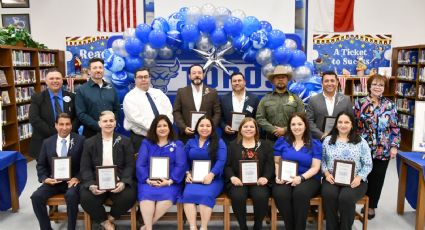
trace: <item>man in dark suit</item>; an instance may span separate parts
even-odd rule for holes
[[[231,125],[232,121],[232,112],[243,113],[245,114],[245,117],[251,117],[255,118],[257,108],[259,101],[258,97],[254,94],[246,91],[246,83],[245,78],[243,74],[239,72],[235,72],[230,76],[231,80],[232,91],[222,97],[220,101],[221,106],[222,116],[220,126],[222,128],[223,132],[222,138],[227,144],[235,139],[237,135],[236,131],[232,129]]]
[[[32,194],[31,198],[34,212],[39,222],[40,228],[44,230],[52,229],[48,215],[46,204],[47,200],[54,195],[64,193],[67,206],[68,222],[68,229],[71,230],[75,229],[78,210],[79,199],[80,165],[81,156],[83,151],[84,137],[72,132],[71,133],[72,128],[71,117],[65,113],[60,113],[57,117],[55,125],[58,134],[56,134],[44,140],[41,149],[40,155],[36,165],[39,182],[44,183]],[[67,181],[58,180],[53,178],[52,171],[52,157],[71,157],[71,179]]]
[[[185,142],[194,135],[194,131],[191,127],[191,111],[206,112],[206,115],[212,118],[215,128],[219,125],[221,114],[221,110],[217,92],[216,90],[203,84],[204,76],[203,68],[198,63],[189,67],[189,76],[192,83],[188,86],[178,89],[177,95],[173,107],[173,113],[174,119],[179,130],[181,140]]]
[[[29,111],[29,121],[33,128],[33,134],[30,141],[29,154],[32,158],[37,159],[38,158],[43,140],[57,133],[55,126],[55,122],[57,115],[63,112],[69,114],[73,121],[72,130],[77,131],[79,122],[76,116],[74,103],[75,95],[62,89],[63,81],[62,74],[56,69],[51,69],[47,74],[45,82],[47,86],[47,89],[39,93],[33,95],[31,99],[31,103]]]
[[[351,101],[349,96],[344,95],[343,93],[337,92],[339,82],[336,73],[332,71],[328,71],[323,73],[322,78],[322,83],[323,93],[314,96],[310,98],[308,103],[306,107],[306,114],[309,121],[310,129],[314,138],[318,139],[322,139],[330,133],[324,133],[323,127],[325,120],[326,116],[332,117],[336,117],[338,113],[344,111],[350,114],[354,114],[353,109],[353,105]]]

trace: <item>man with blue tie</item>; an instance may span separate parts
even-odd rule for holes
[[[61,73],[56,69],[50,69],[47,74],[45,81],[47,89],[39,93],[33,95],[31,99],[31,103],[29,111],[29,121],[33,128],[33,134],[30,141],[29,154],[34,159],[38,160],[38,158],[43,140],[57,133],[55,126],[55,122],[57,115],[63,112],[69,114],[73,121],[72,128],[73,131],[77,131],[80,122],[76,118],[75,105],[74,107],[75,98],[74,94],[63,89],[62,90],[63,82],[63,78]]]
[[[255,118],[257,108],[259,101],[258,97],[254,94],[246,91],[246,83],[245,78],[243,74],[239,72],[235,72],[230,76],[232,91],[222,97],[220,102],[221,107],[222,117],[220,125],[223,131],[222,137],[225,142],[228,143],[236,138],[237,134],[237,131],[233,130],[231,126],[232,118],[232,112],[243,113],[247,117],[251,117]]]
[[[71,230],[75,229],[79,203],[80,161],[83,150],[83,146],[85,138],[75,133],[71,132],[72,128],[71,117],[65,113],[59,113],[55,122],[56,134],[44,140],[41,149],[39,158],[36,166],[39,182],[44,183],[32,194],[31,198],[34,212],[39,222],[40,229],[45,230],[52,229],[48,215],[46,203],[49,198],[57,194],[65,193],[65,198],[67,206],[68,222],[68,229]],[[54,179],[52,172],[52,167],[53,157],[71,157],[71,179],[66,181]]]

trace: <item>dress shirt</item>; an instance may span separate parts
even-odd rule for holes
[[[113,158],[113,147],[112,143],[113,139],[112,138],[109,140],[102,139],[103,149],[103,157],[102,166],[109,166],[114,165]]]
[[[62,141],[62,139],[66,139],[66,142],[67,150],[69,150],[70,142],[70,134],[65,138],[61,138],[58,134],[58,137],[56,143],[56,151],[58,156],[61,157]]]
[[[58,101],[61,108],[61,111],[64,111],[63,103],[63,99],[62,90],[59,90],[56,96],[49,88],[48,90],[51,102],[51,103],[53,110],[55,119],[57,117],[55,104],[55,98],[53,97],[57,96],[58,97]]]
[[[336,91],[335,94],[330,98],[325,95],[325,93],[323,93],[324,99],[325,97],[326,106],[328,113],[329,116],[332,116],[334,108],[336,96]]]
[[[155,116],[152,110],[145,91],[144,91],[136,87],[125,96],[123,103],[123,108],[125,116],[124,119],[124,128],[130,131],[130,130],[139,135],[146,136],[148,131]],[[154,88],[150,87],[147,92],[149,93],[156,106],[159,113],[166,115],[173,123],[172,107],[171,103],[169,99],[161,90]]]
[[[203,85],[200,86],[200,88],[199,93],[193,84],[191,84],[193,97],[196,109],[196,111],[198,111],[199,113],[202,101],[203,87]]]
[[[243,108],[245,103],[246,93],[246,91],[245,90],[242,96],[242,100],[240,102],[239,100],[236,96],[234,92],[232,92],[232,100],[233,112],[237,112],[241,113],[243,112]]]

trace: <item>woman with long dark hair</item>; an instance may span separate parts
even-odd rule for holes
[[[201,229],[206,230],[208,225],[215,202],[216,197],[219,196],[222,191],[224,183],[223,176],[223,172],[227,157],[226,146],[223,140],[221,140],[215,132],[212,119],[206,116],[202,116],[198,121],[195,128],[195,137],[191,139],[186,143],[185,150],[188,159],[188,163],[191,168],[193,160],[211,160],[211,171],[203,178],[202,183],[193,183],[191,170],[186,172],[186,185],[184,189],[182,197],[179,202],[184,203],[184,210],[191,230],[197,230],[196,219],[197,213],[196,204],[199,204],[201,220]]]
[[[342,112],[337,115],[335,124],[331,132],[330,136],[326,137],[323,143],[322,170],[324,177],[322,184],[322,189],[321,193],[323,200],[324,209],[326,217],[326,230],[350,230],[354,221],[355,213],[355,208],[356,202],[362,198],[366,194],[367,188],[367,177],[372,169],[372,160],[369,147],[366,141],[356,133],[356,128],[353,115]],[[335,179],[333,175],[334,169],[334,164],[335,160],[341,160],[354,162],[354,177],[349,186],[343,186],[335,184]]]

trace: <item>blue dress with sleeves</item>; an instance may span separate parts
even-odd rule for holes
[[[179,200],[180,203],[188,203],[201,204],[213,208],[215,204],[216,197],[220,195],[223,189],[224,183],[223,172],[227,157],[227,149],[224,141],[220,139],[219,142],[219,146],[216,157],[216,161],[212,166],[211,171],[215,176],[211,184],[206,185],[204,184],[191,183],[187,183],[184,189],[182,197]],[[190,166],[191,168],[193,160],[211,160],[208,154],[208,150],[209,140],[206,141],[202,147],[199,147],[199,137],[195,135],[195,138],[190,139],[185,146],[185,150],[187,155],[189,168]]]
[[[136,165],[136,173],[138,181],[138,201],[147,200],[156,201],[171,200],[174,204],[181,194],[182,184],[187,167],[186,156],[183,143],[180,141],[171,141],[162,147],[144,138],[140,148]],[[174,183],[171,186],[155,187],[146,183],[146,181],[149,177],[150,161],[150,157],[169,157],[169,174]]]
[[[280,137],[276,142],[274,148],[274,156],[281,156],[285,160],[289,160],[293,161],[298,162],[298,176],[304,173],[310,169],[312,164],[312,159],[314,158],[320,160],[322,159],[322,144],[319,140],[315,139],[311,139],[311,148],[303,147],[297,151],[292,145],[288,143],[284,137]],[[320,181],[320,175],[318,172],[313,178]]]

